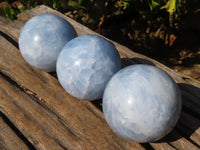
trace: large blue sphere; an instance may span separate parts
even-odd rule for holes
[[[50,72],[56,70],[56,61],[59,54],[64,45],[69,41],[77,36],[77,35],[72,25],[62,18],[56,15],[52,14],[42,14],[34,17],[29,20],[23,27],[20,33],[19,42],[19,47],[22,55],[27,62],[33,66],[41,70]]]
[[[119,54],[114,45],[105,39],[99,36],[93,35],[83,35],[75,38],[66,44],[59,55],[57,62],[57,75],[60,82],[63,87],[68,93],[77,98],[85,100],[94,100],[102,98],[105,87],[110,78],[120,69],[121,63]]]
[[[142,65],[133,65],[125,68],[116,73],[111,79],[106,87],[103,97],[103,112],[105,116],[106,120],[110,126],[116,133],[125,138],[131,140],[142,143],[155,141],[160,139],[164,136],[170,132],[175,125],[179,117],[181,109],[181,96],[178,88],[176,84],[172,78],[164,71],[153,66],[140,64]]]

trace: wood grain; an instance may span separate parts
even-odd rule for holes
[[[3,150],[13,150],[11,149],[15,148],[15,150],[26,150],[30,149],[28,147],[16,134],[8,125],[2,117],[1,115],[0,118],[0,132],[1,130],[0,135],[0,149]]]
[[[20,31],[25,22],[32,16],[43,13],[53,13],[59,15],[69,21],[76,29],[78,35],[89,34],[97,34],[88,28],[67,17],[60,13],[45,6],[39,6],[37,8],[23,12],[18,16],[18,20],[12,22],[0,17],[0,104],[0,113],[4,114],[23,135],[26,139],[34,148],[39,149],[106,149],[112,150],[147,149],[166,150],[183,149],[200,149],[200,100],[200,82],[189,77],[178,73],[158,62],[152,59],[137,53],[113,41],[119,52],[122,59],[122,66],[140,63],[146,63],[155,65],[161,68],[170,74],[177,82],[182,94],[183,102],[183,109],[178,124],[170,134],[160,141],[153,143],[141,144],[123,139],[117,135],[110,129],[105,120],[102,111],[95,106],[101,106],[101,101],[92,103],[75,99],[65,92],[58,82],[56,76],[36,69],[27,64],[22,57],[18,49],[18,39]],[[13,141],[0,142],[0,147],[9,149],[8,143]],[[10,138],[4,135],[0,127],[0,139]],[[22,140],[15,136],[18,140],[9,146],[16,144],[24,143]],[[14,138],[14,130],[7,128],[11,134]],[[0,120],[0,125],[9,126]],[[22,149],[26,149],[28,145],[23,145]]]

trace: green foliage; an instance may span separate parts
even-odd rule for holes
[[[86,25],[95,26],[99,27],[107,20],[114,17],[118,17],[126,15],[139,14],[140,21],[142,20],[148,22],[146,23],[152,22],[160,24],[164,24],[168,22],[166,20],[172,21],[170,17],[173,19],[177,19],[180,17],[182,9],[182,0],[141,0],[143,1],[137,0],[16,0],[18,5],[15,8],[9,1],[5,1],[6,4],[3,5],[3,7],[0,7],[0,15],[12,20],[17,18],[17,14],[27,9],[35,8],[38,5],[43,4],[48,6],[56,10],[58,10],[64,13],[68,12],[73,18]],[[167,12],[170,15],[166,15]],[[170,16],[175,16],[173,18]]]
[[[154,1],[156,0],[150,0],[152,1],[148,0],[148,3],[151,11],[152,11],[157,7],[160,5],[159,2]]]
[[[26,10],[26,6],[22,5],[18,7],[20,13],[21,12],[22,12]]]
[[[168,20],[169,19],[170,28],[173,24],[174,19],[178,19],[179,18],[181,14],[181,10],[182,4],[181,0],[170,0],[166,1],[160,0],[148,0],[149,6],[151,11],[156,11],[158,13],[163,10],[165,9],[169,14],[168,16],[169,16]],[[159,7],[159,11],[158,9]],[[160,17],[162,17],[161,15]]]
[[[17,12],[8,5],[6,4],[4,5],[2,5],[4,6],[0,8],[0,12],[1,16],[2,16],[9,19],[9,20],[13,20],[16,19]]]

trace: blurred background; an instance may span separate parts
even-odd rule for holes
[[[61,12],[67,16],[81,23],[95,31],[111,39],[128,47],[134,51],[145,55],[155,59],[161,62],[175,70],[190,76],[200,81],[200,0],[6,0],[0,1],[0,15],[10,20],[15,20],[20,12],[37,7],[39,5],[46,5]]]

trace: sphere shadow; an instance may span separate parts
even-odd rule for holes
[[[199,96],[200,98],[200,88],[199,88],[195,86],[183,83],[178,83],[178,86],[180,90],[182,97],[182,108],[181,112],[180,117],[176,125],[172,131],[166,136],[160,140],[154,143],[170,142],[169,143],[180,139],[183,138],[184,138],[197,147],[200,148],[200,146],[194,139],[193,141],[191,137],[195,132],[196,130],[200,128],[200,110],[199,112],[200,101]]]
[[[98,99],[98,100],[91,101],[92,104],[101,111],[103,112],[102,103],[102,99]]]
[[[140,58],[122,58],[121,60],[122,68],[126,67],[130,65],[141,64],[145,64],[149,65],[156,66],[155,64],[147,60]]]
[[[152,143],[169,143],[171,146],[171,143],[180,139],[185,139],[197,147],[200,148],[200,146],[197,142],[197,141],[191,139],[191,137],[195,132],[196,130],[200,128],[200,111],[198,111],[200,104],[199,98],[200,96],[200,88],[196,87],[195,86],[183,83],[178,83],[178,88],[179,86],[182,97],[182,108],[181,112],[180,117],[177,123],[171,132],[167,135],[158,141]],[[97,107],[98,109],[102,111],[102,99],[100,99],[98,100],[92,101],[93,105]],[[147,143],[143,143],[141,144],[145,146],[143,147],[148,147],[148,149],[152,146]],[[192,103],[195,101],[197,104]],[[187,94],[190,93],[191,95]]]

